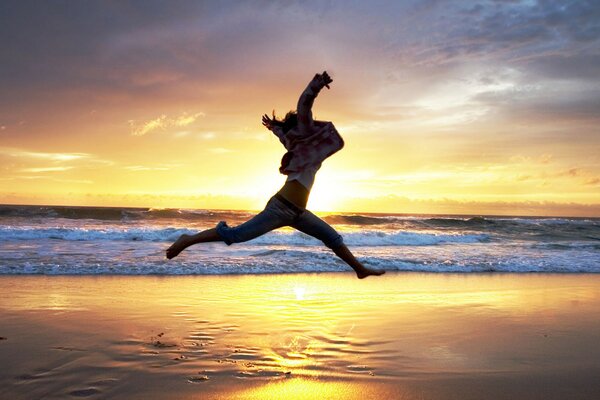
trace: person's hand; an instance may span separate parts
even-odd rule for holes
[[[317,84],[320,88],[325,87],[329,88],[330,90],[329,84],[333,82],[333,81],[329,75],[325,70],[322,74],[316,74],[313,79],[313,82]]]
[[[262,117],[262,123],[267,129],[272,130],[275,124],[274,125],[274,120],[270,118],[267,114],[264,114]],[[274,119],[274,116],[273,117]]]
[[[332,78],[329,75],[325,70],[322,75],[321,73],[321,78],[324,86],[328,88],[326,89],[330,89],[329,84],[333,82]]]

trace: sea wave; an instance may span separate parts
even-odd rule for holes
[[[237,218],[250,216],[252,213],[241,211],[164,208],[132,208],[110,207],[84,207],[62,206],[31,206],[9,205],[0,205],[0,218],[17,218],[68,219],[79,220],[84,219],[104,221],[158,220],[163,219],[168,220],[179,219],[191,221],[220,218]]]
[[[214,226],[222,219],[234,226],[248,219],[253,213],[240,211],[133,208],[36,206],[0,206],[0,274],[209,274],[322,272],[347,271],[348,267],[318,240],[301,232],[288,228],[273,231],[248,242],[229,247],[219,242],[195,247],[174,260],[165,260],[165,249],[182,234],[189,234]],[[338,213],[322,217],[341,233],[345,242],[366,265],[393,271],[460,272],[600,272],[600,218],[555,218],[401,215]]]
[[[164,228],[100,228],[96,229],[56,227],[46,228],[18,227],[0,227],[0,236],[5,240],[25,240],[50,239],[72,241],[144,241],[155,242],[174,241],[182,234],[192,234],[196,232],[188,229]],[[348,245],[367,246],[423,246],[450,243],[475,243],[486,242],[490,240],[489,236],[484,234],[452,234],[394,231],[362,231],[343,233],[344,240]],[[301,232],[291,230],[271,232],[252,240],[253,244],[268,245],[310,245],[319,244],[318,240]]]
[[[363,226],[396,224],[406,226],[437,228],[454,228],[458,229],[481,228],[492,229],[506,227],[528,226],[533,227],[560,227],[569,226],[595,228],[600,228],[600,219],[596,218],[525,217],[469,216],[442,215],[438,216],[423,215],[362,213],[333,213],[322,218],[328,222],[334,224]],[[161,208],[101,207],[0,205],[0,218],[30,218],[53,219],[57,218],[70,219],[93,219],[101,221],[162,220],[185,220],[196,221],[220,219],[243,219],[252,216],[255,212],[243,211],[196,209]]]

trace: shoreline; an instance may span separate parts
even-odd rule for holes
[[[60,274],[32,273],[14,274],[4,273],[0,274],[0,279],[3,277],[25,277],[29,276],[34,277],[80,277],[84,278],[101,277],[165,277],[174,278],[234,276],[266,276],[309,275],[326,275],[330,274],[337,275],[350,274],[355,275],[349,267],[349,271],[301,271],[279,272],[256,272],[224,273],[166,274],[154,273],[142,274],[113,273],[109,274],[89,274],[85,273],[77,274]],[[585,271],[581,272],[575,271],[553,271],[549,272],[531,271],[513,272],[515,271],[468,271],[460,272],[456,271],[410,270],[386,270],[386,275],[399,274],[448,275],[454,275],[458,276],[469,275],[510,275],[521,276],[538,275],[542,276],[563,275],[589,275],[596,276],[600,275],[600,271]]]

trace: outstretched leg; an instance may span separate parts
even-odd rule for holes
[[[166,250],[166,257],[169,259],[176,257],[179,253],[188,247],[198,243],[218,241],[223,241],[228,244],[243,242],[247,241],[262,235],[270,231],[286,225],[293,219],[293,213],[282,211],[281,207],[271,199],[267,204],[264,210],[247,221],[236,227],[228,227],[225,222],[220,222],[217,227],[206,230],[193,235],[182,234],[173,245]]]
[[[215,228],[210,228],[212,229],[205,230],[193,235],[182,234],[166,251],[166,257],[169,259],[176,257],[179,253],[188,247],[197,243],[217,241],[222,241],[222,239],[217,233]]]
[[[343,242],[342,237],[331,226],[308,210],[305,210],[298,219],[291,226],[301,231],[320,240],[336,254],[340,258],[353,268],[359,279],[363,279],[371,275],[379,276],[386,272],[380,269],[367,268],[357,260]]]

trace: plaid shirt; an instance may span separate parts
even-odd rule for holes
[[[312,105],[321,88],[311,82],[301,95],[297,106],[298,118],[298,126],[291,129],[286,133],[278,126],[273,126],[272,131],[279,139],[288,152],[283,156],[279,170],[283,174],[288,175],[295,172],[301,172],[312,167],[319,169],[323,161],[330,156],[343,148],[344,142],[332,122],[322,121],[313,121],[312,116]]]

